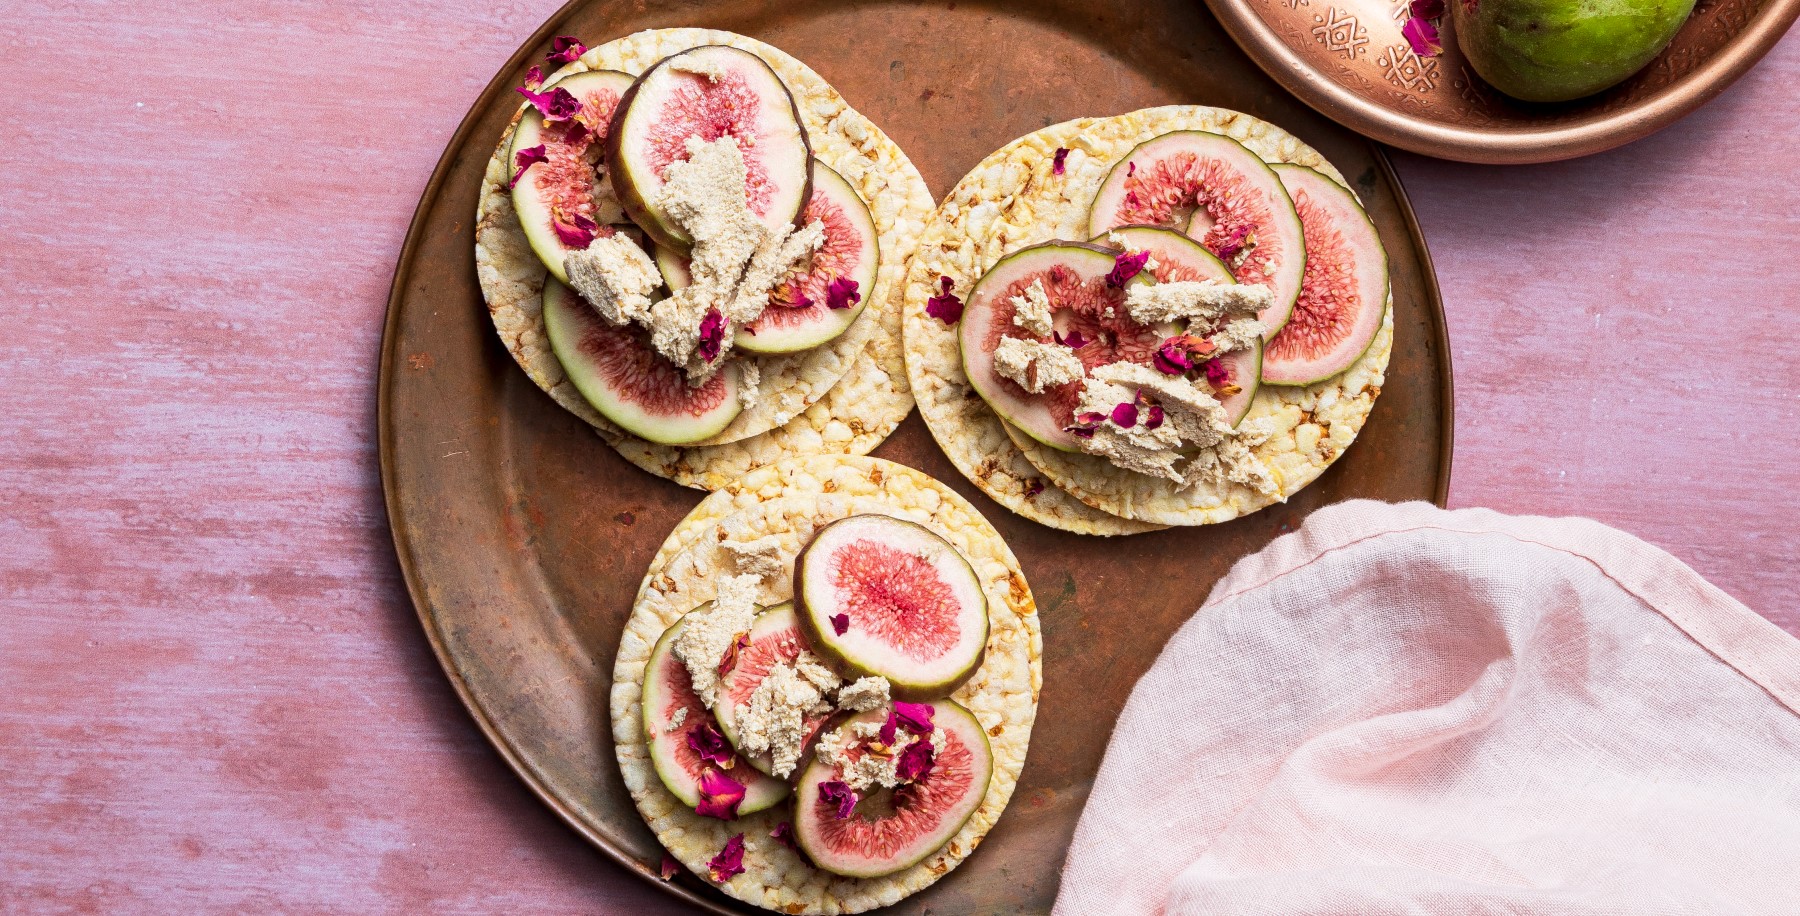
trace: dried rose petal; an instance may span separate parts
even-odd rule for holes
[[[1165,419],[1165,414],[1164,410],[1160,405],[1152,404],[1147,408],[1147,417],[1145,421],[1145,429],[1152,430],[1159,428],[1163,423]]]
[[[525,172],[532,165],[549,161],[544,143],[533,147],[521,150],[515,155],[516,170],[508,184],[509,188],[514,187]]]
[[[891,715],[908,731],[916,735],[929,735],[933,730],[932,720],[935,712],[935,708],[927,704],[895,701]]]
[[[935,758],[935,750],[929,738],[922,738],[908,745],[902,752],[896,764],[896,775],[909,783],[929,773]]]
[[[582,121],[578,119],[566,122],[567,126],[562,135],[564,141],[571,144],[580,142],[589,132],[589,127]]]
[[[845,819],[850,816],[858,800],[854,791],[842,780],[832,780],[819,784],[819,798],[822,803],[837,806],[836,819]]]
[[[587,50],[586,46],[577,39],[570,36],[559,36],[553,40],[553,48],[546,58],[549,63],[564,64],[572,62],[584,54]]]
[[[1093,427],[1071,426],[1064,430],[1079,438],[1086,439],[1090,439],[1094,437],[1096,431]]]
[[[700,799],[695,811],[701,816],[727,820],[735,819],[740,805],[746,794],[745,786],[719,770],[708,768],[703,772],[699,785]]]
[[[1059,176],[1064,175],[1066,170],[1066,160],[1070,150],[1066,148],[1059,148],[1054,152],[1052,170],[1053,174]]]
[[[734,667],[739,653],[743,648],[747,648],[749,644],[748,632],[740,634],[727,648],[717,669],[717,673],[721,678]]]
[[[672,880],[679,872],[679,863],[669,854],[665,852],[660,865],[658,874],[662,881],[667,881]]]
[[[962,316],[964,308],[962,301],[952,293],[953,282],[948,276],[940,276],[941,294],[927,299],[926,313],[948,325],[955,325]]]
[[[1122,251],[1115,257],[1115,265],[1105,278],[1108,286],[1116,288],[1122,287],[1142,271],[1150,256],[1150,252],[1146,249],[1134,253]]]
[[[720,852],[708,862],[708,872],[714,883],[723,883],[744,872],[743,859],[745,850],[744,835],[740,833],[730,838]]]
[[[1442,52],[1442,47],[1439,32],[1436,26],[1428,20],[1419,18],[1410,18],[1402,27],[1402,33],[1417,56],[1421,58],[1434,57]]]
[[[599,229],[598,225],[590,218],[577,214],[567,215],[566,221],[561,210],[552,210],[552,229],[564,245],[578,250],[585,249],[592,243]]]
[[[718,358],[721,350],[725,322],[722,314],[717,308],[713,308],[704,316],[699,332],[699,340],[698,351],[703,360],[709,363]]]
[[[1056,342],[1077,351],[1091,342],[1077,330],[1072,330],[1066,338],[1058,331],[1053,331],[1053,337]]]
[[[799,853],[800,849],[793,835],[793,827],[791,822],[783,821],[778,823],[769,835],[782,845]]]
[[[1111,410],[1110,418],[1113,423],[1122,428],[1129,429],[1135,426],[1138,420],[1139,412],[1137,405],[1130,402],[1126,402],[1117,405]]]
[[[1203,367],[1208,383],[1215,387],[1224,386],[1230,379],[1230,371],[1216,358],[1207,361]]]
[[[1127,178],[1135,176],[1136,166],[1135,162],[1129,162],[1128,165]]]
[[[535,90],[541,87],[544,77],[542,70],[538,66],[534,65],[527,71],[524,82],[526,88]]]
[[[1244,248],[1250,231],[1250,226],[1246,224],[1238,227],[1224,240],[1220,244],[1214,254],[1223,260],[1229,260],[1236,257]]]
[[[834,310],[848,308],[861,300],[857,281],[846,277],[837,277],[830,282],[827,289],[827,307]]]
[[[842,635],[846,633],[849,627],[849,619],[847,614],[839,613],[828,618],[836,635]]]
[[[1153,355],[1153,365],[1159,371],[1168,375],[1181,375],[1194,367],[1186,348],[1181,345],[1173,338],[1164,343]]]
[[[1106,416],[1098,412],[1091,411],[1075,415],[1074,419],[1079,423],[1086,425],[1095,425],[1105,420]]]
[[[704,722],[698,727],[689,730],[686,737],[686,743],[701,760],[709,762],[725,769],[730,769],[735,761],[735,753],[722,733],[710,720]]]
[[[1428,19],[1438,19],[1444,14],[1445,10],[1444,0],[1411,0],[1409,7],[1410,17]]]
[[[1027,483],[1025,489],[1025,496],[1030,499],[1043,492],[1045,488],[1044,482],[1039,478],[1033,477]]]
[[[534,107],[542,114],[547,122],[556,122],[565,121],[580,113],[582,109],[581,103],[565,88],[557,87],[547,92],[535,92],[521,86],[516,90]]]

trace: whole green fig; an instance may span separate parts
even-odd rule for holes
[[[1695,0],[1449,0],[1454,30],[1461,49],[1477,73],[1501,92],[1525,101],[1552,102],[1581,98],[1614,85],[1641,69],[1669,43],[1693,9]]]

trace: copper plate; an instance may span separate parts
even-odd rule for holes
[[[1017,795],[982,849],[947,879],[905,904],[937,914],[1047,911],[1057,886],[1058,868],[1114,719],[1135,679],[1229,565],[1325,504],[1351,497],[1444,500],[1452,426],[1448,351],[1435,278],[1405,197],[1381,152],[1287,96],[1241,55],[1201,6],[1193,2],[979,4],[692,2],[646,12],[640,3],[586,0],[565,8],[529,41],[483,93],[453,138],[422,198],[396,269],[383,345],[380,426],[383,481],[399,560],[427,637],[478,726],[532,789],[578,832],[629,871],[652,880],[661,852],[622,788],[608,731],[608,688],[616,645],[637,584],[660,541],[701,496],[632,468],[528,381],[496,340],[476,286],[471,233],[478,179],[517,101],[510,90],[556,34],[576,34],[592,44],[646,27],[694,24],[740,31],[784,48],[816,68],[911,154],[938,196],[984,155],[1023,133],[1063,119],[1180,101],[1229,105],[1272,119],[1317,146],[1353,179],[1390,249],[1396,306],[1396,345],[1387,385],[1361,438],[1327,474],[1289,503],[1226,525],[1107,540],[1058,533],[1014,516],[977,493],[945,459],[915,414],[876,454],[923,469],[969,496],[1019,553],[1043,613],[1045,683],[1037,729]],[[689,875],[661,887],[717,913],[741,909]],[[593,880],[622,880],[603,870]]]
[[[1261,67],[1302,100],[1338,122],[1385,143],[1427,155],[1476,163],[1516,164],[1554,161],[1597,153],[1636,140],[1670,124],[1722,92],[1775,45],[1800,13],[1800,0],[1701,0],[1668,48],[1641,71],[1614,88],[1580,101],[1556,104],[1528,104],[1507,99],[1476,77],[1459,51],[1447,14],[1441,21],[1444,54],[1421,60],[1400,34],[1409,0],[1206,0],[1227,31]]]

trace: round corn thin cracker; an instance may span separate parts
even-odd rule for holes
[[[1035,605],[1016,560],[999,535],[973,507],[943,485],[914,470],[878,459],[823,456],[787,462],[746,477],[743,488],[707,498],[673,533],[649,573],[621,639],[611,699],[615,743],[626,784],[645,819],[671,854],[696,874],[705,875],[707,863],[733,835],[743,833],[745,871],[719,887],[744,901],[786,913],[852,913],[891,904],[933,883],[973,851],[1007,804],[1023,765],[1041,683],[1041,641]],[[713,597],[718,579],[736,572],[734,557],[719,544],[728,529],[735,537],[779,536],[788,564],[818,528],[842,516],[875,511],[925,524],[953,544],[975,567],[989,601],[990,635],[985,660],[974,676],[953,694],[988,730],[994,755],[994,773],[980,807],[953,839],[922,863],[886,878],[854,879],[819,871],[768,835],[779,822],[792,816],[783,806],[727,822],[699,816],[668,793],[650,763],[641,725],[642,682],[649,653],[662,632],[691,608]],[[791,576],[765,583],[760,601],[773,603],[791,598]]]
[[[629,460],[647,470],[696,488],[784,457],[820,451],[862,455],[884,440],[912,408],[900,351],[898,312],[904,266],[932,205],[928,187],[902,151],[808,67],[776,48],[734,33],[694,28],[645,31],[593,48],[554,76],[598,68],[639,73],[667,55],[706,44],[726,44],[753,52],[770,64],[795,96],[818,158],[842,174],[868,202],[878,231],[882,263],[862,316],[843,335],[815,349],[782,357],[760,357],[762,396],[724,431],[700,446],[661,446],[626,433],[594,411],[571,384],[549,346],[541,315],[541,290],[547,274],[526,241],[505,186],[512,170],[505,154],[513,131],[510,125],[488,166],[477,210],[477,273],[500,339],[534,383],[590,425]]]
[[[937,276],[948,276],[964,293],[999,258],[1017,249],[1053,239],[1086,239],[1090,201],[1114,164],[1141,142],[1173,130],[1206,130],[1232,137],[1268,161],[1305,164],[1343,184],[1342,175],[1314,149],[1275,125],[1236,111],[1198,106],[1164,106],[1118,116],[1065,122],[1020,138],[989,157],[959,183],[934,214],[908,273],[905,312],[909,376],[924,419],[960,469],[1004,505],[1048,525],[1095,534],[1091,519],[1048,508],[1043,497],[1056,493],[1107,518],[1122,518],[1141,525],[1204,524],[1227,520],[1287,497],[1318,476],[1358,433],[1381,383],[1391,346],[1391,308],[1370,351],[1344,376],[1304,389],[1263,388],[1251,415],[1274,417],[1276,433],[1258,451],[1282,489],[1268,497],[1240,484],[1176,491],[1172,483],[1119,469],[1102,458],[1053,450],[1008,427],[973,390],[963,372],[956,329],[924,314],[925,301],[937,292]],[[1031,499],[1020,485],[1020,465],[1053,484]],[[1062,177],[1051,173],[1056,149],[1070,149]],[[980,439],[978,450],[952,443]]]

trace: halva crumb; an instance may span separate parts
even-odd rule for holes
[[[694,691],[708,710],[714,706],[719,683],[718,668],[731,644],[749,630],[758,610],[756,600],[759,595],[761,580],[758,576],[741,574],[724,578],[719,583],[714,601],[707,611],[691,618],[672,646],[672,651],[688,670]]]
[[[1013,323],[1034,335],[1047,338],[1054,331],[1052,311],[1041,278],[1033,280],[1032,284],[1020,295],[1012,297],[1010,301],[1014,308]]]
[[[1127,313],[1133,321],[1148,326],[1185,320],[1192,326],[1209,328],[1223,322],[1255,314],[1273,305],[1273,293],[1267,286],[1206,281],[1176,281],[1163,283],[1133,285],[1128,289],[1126,297]]]
[[[1083,363],[1073,350],[1063,345],[1022,338],[1002,337],[993,354],[993,365],[996,373],[1018,384],[1031,393],[1038,393],[1082,378],[1084,371]]]
[[[654,263],[637,244],[623,233],[616,233],[610,237],[594,239],[586,249],[568,252],[564,260],[564,268],[570,284],[604,319],[615,326],[647,320],[651,304],[650,294],[663,282]]]
[[[1121,469],[1167,479],[1186,488],[1202,482],[1224,480],[1243,483],[1269,493],[1273,477],[1250,449],[1268,438],[1267,426],[1246,422],[1240,431],[1233,431],[1222,406],[1211,392],[1180,376],[1171,376],[1137,363],[1119,362],[1096,368],[1083,386],[1076,414],[1099,414],[1104,418],[1094,427],[1092,437],[1077,440],[1082,451],[1102,457]],[[1112,419],[1112,411],[1118,404],[1143,402],[1162,408],[1162,421],[1152,429],[1142,409],[1132,425],[1124,426]],[[1198,448],[1190,458],[1183,452]]]
[[[853,712],[863,712],[887,706],[890,701],[890,684],[884,677],[868,676],[844,686],[838,693],[836,701],[839,708]]]
[[[826,715],[833,707],[826,697],[842,683],[837,675],[824,665],[809,651],[804,650],[791,662],[777,663],[759,683],[746,704],[738,710],[735,718],[740,750],[751,756],[769,754],[773,776],[783,777],[791,773],[799,760],[806,737],[806,719]]]

